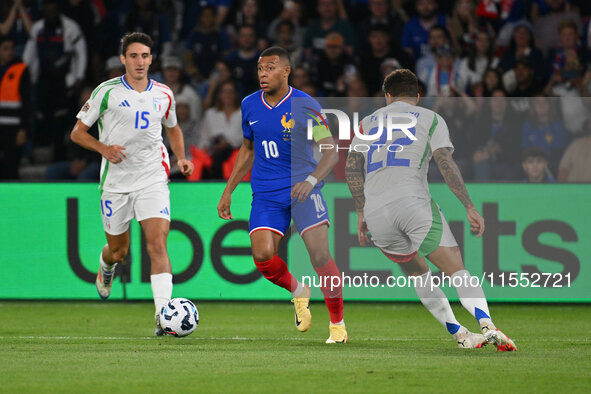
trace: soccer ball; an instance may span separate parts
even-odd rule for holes
[[[192,333],[197,327],[199,320],[199,314],[196,306],[190,300],[183,298],[172,298],[167,304],[163,306],[160,312],[160,324],[163,330],[168,334],[178,337],[183,337]]]

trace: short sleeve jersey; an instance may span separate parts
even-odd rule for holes
[[[168,153],[162,141],[162,125],[173,128],[177,123],[173,93],[166,85],[150,80],[145,91],[141,92],[136,91],[125,81],[125,75],[106,81],[97,87],[77,115],[82,122],[89,127],[98,121],[99,140],[106,145],[119,145],[125,148],[124,152],[127,157],[118,164],[112,164],[103,157],[101,165],[100,188],[105,191],[120,193],[133,192],[158,182],[167,182],[170,168]]]
[[[351,151],[362,153],[365,158],[365,195],[366,199],[365,212],[367,213],[380,208],[398,198],[409,196],[419,197],[430,199],[430,195],[427,182],[427,174],[430,160],[434,151],[440,148],[447,147],[453,150],[453,146],[450,140],[448,128],[443,118],[431,110],[403,102],[398,101],[376,111],[362,120],[360,130],[365,135],[377,135],[372,140],[362,140],[356,135],[351,144]],[[413,140],[400,129],[393,129],[390,140],[387,133],[388,117],[394,118],[391,123],[396,124],[410,125],[412,117],[416,119],[416,126],[407,129],[417,140]],[[377,139],[381,116],[383,127],[381,136]]]
[[[287,95],[274,106],[268,104],[261,89],[247,97],[241,102],[243,137],[254,142],[254,160],[251,178],[251,186],[254,193],[287,190],[295,183],[303,181],[311,173],[315,170],[317,163],[313,156],[312,141],[306,140],[306,124],[292,110],[292,100],[297,98],[319,112],[320,107],[317,101],[305,93],[290,86]],[[313,138],[317,141],[331,134],[327,129],[325,134],[315,132]]]

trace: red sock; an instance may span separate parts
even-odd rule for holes
[[[255,264],[264,277],[275,284],[286,289],[291,292],[297,288],[298,283],[294,276],[289,271],[287,265],[278,255],[274,255],[270,260],[259,262],[255,261]]]
[[[320,278],[323,285],[321,288],[330,317],[330,321],[334,324],[343,321],[343,304],[341,274],[332,257],[323,267],[317,268],[315,266],[315,270]],[[334,285],[338,284],[338,286],[331,289],[331,277],[338,277],[338,283],[335,278]]]

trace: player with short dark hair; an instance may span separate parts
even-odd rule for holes
[[[407,69],[399,69],[389,74],[384,80],[382,89],[384,93],[397,98],[403,97],[412,98],[416,97],[419,93],[418,79],[414,73]]]
[[[135,217],[140,224],[147,243],[147,248],[151,261],[151,282],[156,310],[156,336],[165,335],[159,323],[159,312],[172,296],[172,272],[166,245],[171,215],[168,183],[170,166],[167,149],[162,141],[162,125],[166,131],[179,168],[184,175],[190,175],[194,165],[185,158],[184,139],[176,118],[174,95],[169,87],[148,78],[148,70],[152,60],[152,39],[144,33],[128,33],[121,41],[121,61],[127,72],[122,76],[111,79],[99,85],[77,115],[78,120],[71,133],[71,140],[87,149],[96,151],[102,155],[100,184],[101,194],[101,211],[107,242],[100,255],[100,265],[95,284],[101,298],[106,299],[110,295],[116,265],[124,260],[130,245],[129,222]],[[99,141],[89,134],[88,129],[98,121]]]
[[[331,277],[340,277],[340,272],[330,254],[328,246],[328,214],[321,191],[322,181],[330,172],[338,160],[338,154],[335,149],[324,151],[321,159],[317,164],[312,154],[312,147],[308,143],[299,148],[296,140],[306,129],[292,114],[292,98],[301,98],[310,104],[316,112],[320,111],[319,104],[308,95],[290,86],[287,81],[291,70],[288,52],[278,47],[270,47],[261,54],[257,65],[260,89],[242,100],[243,140],[234,168],[218,205],[218,215],[224,219],[231,219],[231,193],[252,167],[251,185],[253,196],[249,227],[253,257],[256,266],[266,279],[292,293],[295,310],[295,321],[297,329],[304,333],[311,326],[311,314],[309,308],[311,289],[297,280],[290,272],[286,263],[277,254],[279,243],[290,225],[292,217],[309,253],[312,264],[324,284],[329,283]],[[348,338],[343,318],[342,286],[335,289],[326,285],[321,287],[330,316],[329,335],[326,343],[345,343]],[[329,130],[315,126],[314,139],[317,144],[335,145]],[[292,151],[299,160],[292,165]]]
[[[393,72],[386,77],[383,88],[387,104],[362,120],[360,128],[369,136],[376,135],[375,139],[363,140],[356,136],[350,144],[353,148],[360,144],[370,146],[361,153],[356,148],[350,151],[346,166],[346,179],[353,197],[358,215],[358,239],[362,246],[369,241],[367,234],[369,229],[373,242],[389,259],[398,264],[405,274],[414,278],[415,289],[423,304],[456,340],[460,348],[477,348],[488,342],[495,343],[499,351],[516,351],[515,344],[492,323],[486,299],[480,284],[474,285],[471,274],[465,269],[458,246],[441,210],[431,197],[427,182],[427,174],[430,158],[434,158],[448,186],[465,207],[471,230],[481,237],[484,231],[484,220],[474,206],[467,191],[461,174],[452,157],[453,148],[445,120],[434,111],[418,106],[419,95],[416,76],[410,70],[400,69]],[[477,320],[482,330],[482,334],[471,333],[457,321],[446,297],[439,287],[433,285],[431,274],[425,256],[451,279],[462,304]],[[384,129],[379,136],[379,125],[392,121],[397,124],[408,124],[408,128],[394,130],[389,138]]]

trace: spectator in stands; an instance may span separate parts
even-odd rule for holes
[[[562,74],[562,80],[571,80],[582,76],[587,66],[591,60],[588,50],[580,45],[579,38],[577,31],[577,25],[571,20],[563,20],[558,27],[558,35],[560,44],[557,49],[551,49],[548,59],[552,66],[552,73]],[[575,69],[565,70],[568,61],[572,67],[573,63],[579,64]]]
[[[380,24],[376,24],[371,27],[369,37],[370,51],[361,55],[361,60],[359,64],[360,73],[362,78],[368,87],[369,91],[372,96],[377,92],[380,92],[383,81],[380,71],[381,64],[385,59],[390,58],[397,59],[400,64],[405,68],[412,68],[413,64],[413,60],[400,46],[394,45],[390,42],[390,37],[388,27]]]
[[[119,77],[125,73],[125,67],[121,62],[120,57],[116,56],[108,58],[105,64],[106,80],[114,78]]]
[[[0,169],[0,179],[19,179],[18,172],[22,151],[30,132],[30,120],[32,116],[31,105],[31,89],[29,72],[26,65],[15,56],[15,41],[13,36],[0,36]]]
[[[318,91],[314,85],[310,83],[311,84],[305,84],[302,88],[301,90],[305,93],[312,97],[317,97],[319,96]]]
[[[76,22],[80,28],[84,36],[86,42],[88,63],[86,80],[101,79],[103,71],[102,67],[104,63],[104,59],[99,55],[101,54],[93,49],[97,47],[97,25],[98,19],[89,0],[62,0],[62,10],[63,14]]]
[[[23,59],[30,69],[32,82],[36,85],[37,108],[36,144],[53,145],[54,155],[54,160],[62,160],[66,159],[65,142],[67,138],[70,114],[76,105],[81,85],[84,78],[87,64],[86,49],[86,42],[78,25],[72,20],[60,13],[59,0],[45,0],[43,7],[43,18],[35,22],[31,30],[31,36],[25,48]]]
[[[252,25],[242,25],[238,31],[238,46],[236,50],[229,53],[225,58],[233,72],[235,80],[241,84],[246,92],[251,92],[259,89],[258,78],[256,73],[256,69],[259,55],[259,52],[256,46],[257,41],[256,30]]]
[[[504,90],[501,72],[496,68],[487,68],[483,74],[482,80],[483,86],[483,97],[491,97],[493,91],[497,89]]]
[[[257,0],[240,0],[240,6],[236,13],[233,21],[228,26],[228,34],[233,42],[237,41],[237,30],[240,26],[247,25],[254,26],[257,39],[257,43],[256,45],[258,50],[262,51],[269,46],[269,42],[267,39],[267,32],[268,22],[261,15],[259,4]]]
[[[529,183],[553,183],[557,180],[553,177],[548,168],[548,163],[546,151],[539,147],[532,147],[523,151],[521,158],[522,168],[526,177],[522,179],[522,182]]]
[[[290,56],[291,68],[295,67],[301,63],[303,58],[303,50],[299,44],[295,40],[295,26],[291,20],[281,20],[276,25],[275,40],[272,46],[278,46],[288,51]]]
[[[200,121],[202,110],[202,104],[201,99],[197,94],[191,85],[187,84],[187,78],[184,74],[182,60],[177,57],[170,56],[162,58],[163,81],[172,91],[175,97],[182,95],[186,97],[190,107],[190,114],[189,119],[192,121]]]
[[[226,19],[229,12],[233,0],[183,0],[182,19],[180,33],[179,35],[180,39],[185,39],[191,31],[195,28],[198,23],[195,16],[200,15],[202,8],[207,7],[213,7],[215,18],[215,25],[218,30],[220,30]]]
[[[428,53],[427,46],[430,28],[436,25],[446,26],[447,22],[445,15],[437,13],[437,3],[433,0],[416,0],[416,11],[418,15],[414,16],[405,23],[403,31],[402,42],[403,47],[412,55],[415,61]]]
[[[20,58],[22,55],[34,21],[30,15],[33,11],[28,11],[24,0],[14,0],[12,3],[8,1],[3,1],[0,5],[0,36],[11,36],[15,44],[15,55]]]
[[[342,96],[345,92],[345,86],[343,81],[345,77],[345,72],[350,70],[351,66],[355,70],[354,62],[352,58],[346,54],[345,50],[344,39],[339,33],[334,32],[327,34],[325,42],[326,46],[325,50],[314,65],[313,80],[317,89],[322,92],[324,96],[331,97]]]
[[[479,0],[476,12],[481,24],[485,26],[490,32],[494,31],[497,37],[497,45],[501,47],[506,47],[510,39],[514,26],[525,18],[525,0]]]
[[[193,117],[191,113],[192,100],[192,96],[188,94],[187,95],[185,90],[182,94],[175,95],[177,118],[179,125],[183,131],[186,156],[190,157],[190,145],[198,146],[201,138],[200,131],[201,120]]]
[[[95,26],[96,16],[89,1],[79,0],[66,0],[62,2],[62,13],[77,23],[82,31],[88,47],[92,47],[95,41]]]
[[[218,86],[222,83],[233,80],[232,72],[228,62],[221,60],[215,63],[215,65],[213,70],[205,84],[204,84],[200,95],[204,97],[203,104],[203,109],[205,110],[213,106],[215,101],[214,99],[214,95]],[[243,90],[241,86],[237,84],[238,90],[241,97],[243,96]]]
[[[546,54],[552,49],[556,49],[560,44],[559,37],[556,33],[561,22],[565,20],[572,20],[577,27],[577,35],[579,36],[582,31],[582,22],[579,14],[570,10],[567,6],[566,0],[545,0],[550,10],[550,12],[546,15],[542,16],[535,22],[534,29],[537,44],[544,54]]]
[[[267,31],[267,37],[272,41],[278,41],[277,32],[277,26],[280,22],[287,21],[291,22],[294,28],[293,37],[293,41],[299,46],[301,46],[303,42],[303,38],[305,30],[305,24],[302,15],[302,5],[301,0],[286,0],[283,4],[283,9],[278,17],[274,19],[270,24]]]
[[[101,155],[96,152],[85,149],[68,139],[67,146],[67,155],[66,160],[54,162],[47,167],[46,172],[46,179],[51,180],[68,180],[91,181],[98,181],[100,171]],[[93,90],[90,86],[83,89],[78,101],[80,109],[91,96]],[[88,131],[94,138],[98,138],[98,131],[95,123]]]
[[[475,4],[473,0],[457,0],[455,4],[450,24],[450,29],[453,45],[456,52],[460,56],[464,56],[468,55],[470,49],[474,44],[478,30],[478,21]]]
[[[240,106],[240,102],[235,84],[230,80],[219,85],[216,91],[215,98],[215,106],[208,109],[205,113],[202,129],[201,142],[201,146],[208,151],[213,163],[210,171],[209,178],[216,179],[223,179],[222,165],[224,161],[228,159],[235,149],[237,149],[241,146],[243,138],[242,131],[242,123]]]
[[[400,46],[402,38],[402,31],[404,23],[398,12],[391,12],[390,5],[388,0],[369,0],[368,3],[370,14],[367,18],[363,19],[356,28],[358,40],[358,47],[360,52],[367,52],[370,48],[368,39],[372,26],[377,25],[382,25],[387,26],[390,42],[393,45]]]
[[[445,45],[451,45],[451,41],[449,33],[445,27],[440,25],[435,25],[429,29],[428,45],[425,54],[418,59],[416,63],[416,75],[424,75],[430,69],[436,66],[437,61],[435,55],[437,49]]]
[[[548,155],[549,167],[555,174],[556,172],[561,155],[567,144],[567,133],[563,123],[559,116],[558,103],[541,94],[531,98],[531,102],[529,113],[529,119],[525,121],[522,127],[522,148],[524,149],[535,146],[543,148]]]
[[[425,73],[419,77],[426,86],[426,96],[436,97],[439,96],[447,97],[452,96],[452,87],[457,87],[459,80],[459,63],[451,46],[445,45],[437,49],[436,58],[437,62],[435,67],[431,68]]]
[[[349,22],[339,17],[339,8],[336,0],[319,0],[317,10],[320,18],[309,26],[306,30],[303,43],[306,61],[310,61],[313,56],[319,56],[323,51],[325,47],[325,38],[329,33],[336,32],[343,36],[345,44],[345,49],[349,55],[353,55],[356,39],[355,31]]]
[[[546,0],[531,0],[529,15],[529,19],[533,24],[538,20],[540,16],[544,16],[550,12],[550,9],[547,4]]]
[[[142,32],[147,34],[152,38],[154,45],[151,52],[159,55],[157,59],[154,55],[154,60],[150,68],[152,72],[160,70],[160,64],[159,59],[172,54],[173,46],[171,35],[170,24],[166,17],[162,13],[158,12],[155,0],[134,0],[133,6],[125,22],[125,28],[126,32]]]
[[[292,71],[290,75],[290,86],[301,91],[303,86],[312,84],[311,79],[309,73],[305,67],[301,66],[295,66]]]
[[[560,102],[564,119],[565,126],[572,135],[581,131],[589,116],[588,111],[585,107],[581,96],[589,96],[588,83],[591,79],[591,70],[587,69],[590,57],[587,49],[578,45],[578,38],[574,21],[562,21],[559,28],[560,34],[560,48],[551,52],[549,58],[552,63],[552,76],[544,91],[546,95],[561,97]]]
[[[185,42],[185,47],[184,56],[187,73],[198,82],[201,82],[208,78],[213,69],[216,62],[222,58],[222,54],[229,49],[230,45],[227,35],[224,31],[220,31],[216,25],[216,11],[214,7],[210,6],[206,6],[201,9],[199,16],[199,22],[189,34]]]
[[[561,182],[591,182],[591,137],[590,126],[589,121],[586,125],[586,135],[573,141],[566,150],[559,164],[558,181]]]
[[[548,73],[545,59],[541,51],[536,47],[533,33],[528,23],[520,23],[514,28],[511,40],[508,48],[501,58],[499,65],[503,73],[507,73],[515,68],[517,63],[517,59],[525,57],[529,59],[530,63],[534,68],[534,78],[541,83],[545,83]],[[506,87],[511,91],[511,83],[506,83]],[[507,79],[511,74],[506,77]]]
[[[381,63],[380,68],[380,70],[381,80],[384,81],[387,75],[396,70],[403,68],[401,64],[399,63],[397,59],[393,58],[387,58]],[[364,88],[367,89],[367,87]]]
[[[511,92],[510,96],[519,99],[513,99],[511,102],[513,109],[518,113],[524,114],[529,110],[530,106],[529,97],[533,97],[537,95],[541,92],[543,87],[534,77],[534,68],[529,58],[525,57],[521,57],[517,61],[514,71],[516,87]]]
[[[449,86],[450,94],[445,96],[441,95],[435,98],[432,109],[441,116],[445,120],[449,130],[450,139],[454,147],[454,159],[461,171],[462,175],[468,179],[472,178],[472,169],[471,156],[472,150],[469,141],[470,133],[474,130],[472,126],[474,124],[476,112],[476,106],[472,99],[466,95],[460,96],[453,86]],[[443,181],[443,177],[440,172],[436,163],[431,162],[429,168],[428,177],[434,180]]]
[[[346,97],[369,97],[369,93],[366,85],[361,78],[354,78],[347,84]]]
[[[517,179],[519,158],[521,147],[519,131],[520,127],[519,122],[507,100],[505,92],[501,89],[494,89],[491,94],[491,98],[486,101],[482,112],[478,117],[472,128],[469,138],[471,148],[473,149],[472,160],[474,167],[474,179],[478,181],[503,180],[510,180]]]
[[[461,60],[459,67],[459,79],[457,89],[462,92],[470,92],[473,84],[481,82],[485,71],[489,68],[494,67],[496,62],[496,58],[494,58],[494,47],[488,34],[484,31],[481,31],[476,34],[475,42],[470,47],[468,51],[468,55]]]
[[[200,122],[192,117],[191,110],[193,97],[191,94],[187,94],[188,90],[184,90],[181,94],[175,94],[176,108],[176,114],[179,127],[183,130],[184,143],[185,147],[185,157],[191,157],[191,147],[194,147],[198,146],[200,139]],[[176,163],[177,163],[176,157],[172,153],[170,159],[171,166],[170,173],[170,177],[174,179],[185,179],[185,177]],[[169,152],[172,152],[168,138],[167,133],[163,133],[163,141]]]

